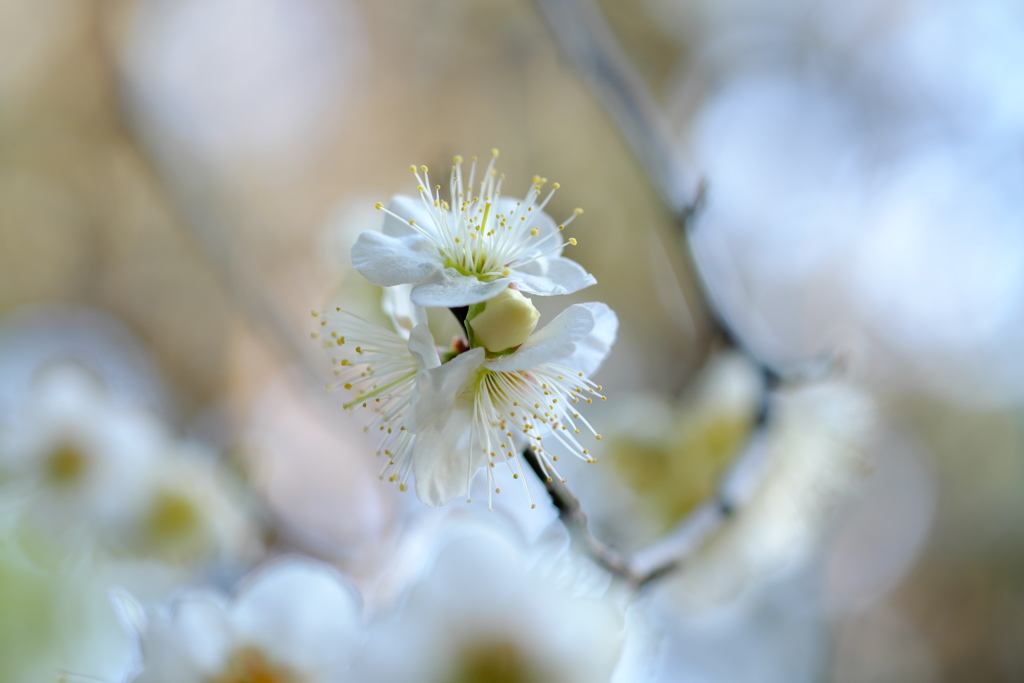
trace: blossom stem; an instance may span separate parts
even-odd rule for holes
[[[729,470],[722,478],[715,493],[710,499],[687,515],[672,531],[649,547],[627,556],[596,538],[589,530],[587,517],[579,501],[559,478],[550,477],[537,453],[530,446],[523,451],[523,458],[543,484],[574,544],[605,570],[624,581],[635,590],[639,590],[657,579],[681,569],[710,536],[733,517],[754,492],[750,482],[755,481],[767,455],[766,439],[773,412],[773,399],[779,380],[773,372],[762,373],[763,387],[760,403],[757,407],[751,436],[743,450],[738,454]]]

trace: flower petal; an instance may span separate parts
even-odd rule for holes
[[[484,349],[476,348],[459,355],[443,365],[429,369],[422,369],[417,376],[416,385],[417,394],[408,428],[414,433],[436,426],[448,420],[451,412],[456,404],[460,394],[469,383],[474,374],[480,366],[484,357]]]
[[[428,239],[418,234],[395,237],[372,231],[362,232],[352,249],[352,261],[355,268],[373,284],[387,287],[402,284],[419,282],[442,268],[440,257],[433,245]]]
[[[465,306],[484,301],[495,296],[512,281],[507,277],[485,283],[473,277],[463,275],[453,268],[438,269],[422,278],[412,290],[411,301],[420,306],[454,307]]]
[[[593,329],[582,338],[576,341],[576,348],[573,354],[561,362],[566,366],[590,376],[596,372],[607,356],[616,338],[619,323],[616,314],[605,304],[597,302],[578,304],[588,308],[593,315],[595,323]]]
[[[576,352],[576,342],[585,338],[595,328],[595,318],[589,304],[574,304],[566,309],[549,323],[529,337],[520,348],[511,354],[486,361],[485,365],[490,369],[496,371],[506,371],[523,370],[547,362],[563,362]]]
[[[511,278],[522,292],[545,296],[573,293],[596,283],[596,279],[575,261],[561,257],[546,257],[517,268],[513,268]]]
[[[171,617],[156,617],[150,620],[142,636],[141,648],[145,670],[134,680],[140,683],[202,683],[220,674],[230,654],[229,650],[231,646],[226,620],[221,606],[213,599],[194,597],[187,598],[176,604]]]
[[[473,419],[471,411],[465,408],[458,408],[450,413],[447,420],[437,423],[417,434],[412,464],[417,496],[428,506],[435,507],[445,505],[459,495],[466,495],[468,482],[472,475],[483,463],[483,454],[474,454],[469,442],[470,428]]]
[[[427,322],[427,314],[425,309],[412,303],[410,298],[412,285],[407,283],[390,287],[384,289],[381,303],[383,311],[388,315],[397,330],[406,337],[416,325]]]
[[[420,367],[429,370],[441,366],[440,358],[428,326],[425,322],[417,325],[412,331],[410,335],[408,347],[410,352],[417,361]]]
[[[395,237],[401,237],[418,233],[407,222],[414,219],[418,226],[431,233],[435,233],[433,219],[419,198],[405,195],[396,195],[390,201],[387,208],[391,212],[406,220],[400,220],[389,214],[385,214],[385,219],[381,230],[383,234]]]
[[[304,558],[290,558],[274,564],[261,572],[242,588],[229,610],[228,617],[240,646],[255,646],[283,664],[317,676],[316,680],[334,680],[329,676],[346,666],[356,644],[359,631],[359,599],[353,588],[329,565]]]

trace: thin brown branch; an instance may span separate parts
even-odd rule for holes
[[[627,556],[596,538],[589,529],[588,520],[580,502],[564,483],[549,474],[533,448],[524,449],[523,456],[542,483],[574,545],[607,571],[637,590],[683,567],[709,537],[717,531],[743,506],[753,493],[751,483],[757,479],[767,454],[767,435],[773,409],[772,405],[777,380],[773,374],[765,374],[761,399],[755,414],[750,438],[721,481],[713,497],[687,515],[672,531],[649,547]]]

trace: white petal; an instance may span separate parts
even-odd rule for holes
[[[415,433],[428,428],[435,428],[447,421],[459,398],[459,394],[464,390],[483,361],[484,348],[476,348],[459,355],[439,367],[421,370],[417,377],[416,384],[417,395],[408,428]]]
[[[428,326],[425,322],[417,325],[412,331],[410,335],[408,347],[410,352],[416,359],[420,367],[428,370],[439,367],[441,363],[438,352]]]
[[[427,322],[427,314],[425,309],[412,303],[410,297],[413,284],[409,283],[385,288],[382,297],[382,308],[392,321],[398,331],[407,336],[416,325]]]
[[[461,408],[450,412],[448,419],[417,433],[412,463],[416,493],[422,502],[431,507],[443,506],[459,495],[467,496],[467,484],[472,475],[483,463],[483,456],[476,457],[470,447],[469,438],[472,415],[468,409]]]
[[[356,644],[359,631],[359,600],[354,590],[331,566],[304,558],[290,558],[269,566],[242,588],[236,600],[229,608],[229,618],[239,644],[254,646],[269,654],[272,659],[310,674],[319,674],[315,680],[323,680],[325,676],[346,666]]]
[[[596,283],[596,279],[577,263],[569,259],[561,257],[546,257],[517,268],[513,268],[511,278],[520,290],[526,293],[545,296],[573,293]]]
[[[606,305],[601,302],[579,304],[588,308],[594,316],[595,323],[593,329],[585,336],[576,342],[576,351],[561,363],[590,377],[596,372],[608,354],[617,336],[618,322],[616,314]]]
[[[220,674],[226,663],[231,645],[226,620],[221,606],[212,600],[190,598],[177,604],[171,618],[159,617],[150,620],[143,635],[141,646],[145,671],[135,680],[140,683],[202,683]]]
[[[482,282],[474,277],[461,275],[455,268],[438,269],[421,279],[412,291],[411,300],[416,304],[421,306],[454,307],[465,306],[484,301],[495,296],[512,281],[508,278],[502,278],[489,283]]]
[[[589,304],[576,304],[570,306],[549,323],[529,337],[525,343],[514,353],[486,361],[485,365],[490,369],[497,371],[523,370],[547,362],[562,362],[573,355],[577,347],[576,342],[585,338],[595,328],[596,320]]]
[[[417,234],[395,237],[372,231],[367,231],[360,234],[352,249],[352,261],[355,268],[373,284],[386,287],[395,285],[419,282],[442,268],[442,262],[438,253],[431,242],[426,238]]]
[[[416,234],[415,230],[407,224],[409,220],[415,220],[418,226],[436,235],[433,220],[420,198],[404,195],[397,195],[392,198],[387,207],[389,211],[401,217],[406,220],[399,220],[387,213],[381,231],[385,235],[397,237]]]

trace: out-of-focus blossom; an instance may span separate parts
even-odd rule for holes
[[[854,310],[874,339],[900,356],[886,376],[937,390],[956,402],[987,403],[1021,395],[1024,365],[1019,354],[1024,333],[1020,312],[1024,301],[1024,236],[1018,227],[1024,222],[1024,208],[1019,189],[1024,181],[1024,163],[1002,153],[996,156],[979,147],[933,144],[915,148],[881,175],[857,243],[849,261],[847,280]]]
[[[125,519],[139,514],[147,500],[146,484],[169,442],[168,437],[158,422],[149,414],[111,401],[85,371],[73,366],[59,366],[46,371],[23,405],[21,412],[0,427],[0,465],[8,495],[23,499],[19,512],[25,523],[41,531],[52,533],[73,545],[98,539]]]
[[[442,360],[427,325],[419,324],[407,338],[342,312],[323,315],[324,347],[332,353],[339,381],[328,386],[357,392],[345,407],[371,407],[378,415],[369,428],[383,433],[377,453],[386,456],[385,472],[404,489],[408,476],[414,473],[417,495],[430,506],[444,505],[460,494],[468,496],[470,481],[477,469],[487,465],[489,495],[496,476],[490,471],[502,463],[517,480],[523,471],[519,453],[526,444],[534,448],[547,468],[557,476],[552,460],[547,457],[542,441],[547,436],[587,462],[593,459],[576,437],[584,428],[600,438],[574,405],[593,402],[589,395],[600,396],[600,388],[588,378],[602,363],[614,340],[618,324],[614,313],[602,303],[574,304],[508,354],[488,354],[483,347],[455,349]]]
[[[711,360],[684,401],[676,402],[649,395],[628,396],[616,401],[624,406],[609,406],[616,414],[604,416],[602,462],[607,466],[590,470],[576,481],[577,494],[586,502],[588,514],[601,536],[623,550],[634,550],[648,545],[670,530],[693,509],[713,496],[727,467],[740,453],[751,433],[761,388],[757,368],[739,354],[723,354]]]
[[[845,499],[858,489],[869,469],[867,452],[875,437],[876,419],[874,400],[865,392],[845,383],[830,381],[790,389],[777,398],[772,429],[748,447],[763,450],[763,460],[754,462],[731,488],[737,490],[754,487],[753,496],[738,510],[736,520],[704,549],[701,562],[693,562],[675,583],[687,600],[716,598],[733,594],[750,581],[795,572],[814,557],[819,544]]]
[[[428,576],[409,590],[396,615],[379,617],[368,629],[367,643],[353,667],[354,679],[384,683],[406,681],[457,683],[500,681],[507,683],[597,683],[611,680],[622,646],[624,620],[621,608],[605,595],[581,593],[570,569],[563,573],[537,568],[528,553],[492,531],[478,530],[455,539],[440,552]]]
[[[209,454],[194,446],[181,445],[169,450],[152,472],[146,487],[145,503],[134,517],[121,521],[122,534],[120,540],[123,549],[135,555],[155,558],[174,563],[192,562],[215,557],[230,560],[242,559],[255,549],[254,531],[245,516],[245,509],[240,496]]]
[[[240,162],[263,173],[276,172],[306,162],[321,150],[322,142],[344,107],[359,71],[354,67],[365,34],[359,27],[357,8],[346,2],[259,0],[244,2],[229,0],[166,2],[153,0],[141,3],[133,23],[125,62],[128,90],[145,123],[176,145],[162,149],[179,155],[183,150],[227,169]]]
[[[266,567],[247,579],[229,602],[216,595],[196,595],[178,600],[167,614],[154,615],[139,626],[140,670],[131,680],[135,683],[247,683],[257,681],[272,683],[333,683],[347,680],[345,670],[358,641],[359,605],[358,595],[338,573],[327,565],[307,559],[289,558]],[[127,610],[137,610],[137,606],[128,604]]]
[[[448,201],[441,198],[440,185],[431,188],[427,167],[412,168],[418,183],[419,197],[395,196],[385,210],[382,203],[376,206],[387,213],[381,232],[363,232],[352,249],[353,265],[372,283],[383,286],[413,284],[411,300],[420,306],[463,307],[490,299],[512,284],[524,292],[543,296],[573,293],[596,282],[579,264],[561,256],[564,246],[576,244],[575,238],[563,239],[560,231],[583,210],[577,209],[563,224],[556,224],[543,210],[559,185],[555,182],[542,198],[546,179],[537,177],[523,200],[501,197],[502,176],[493,168],[498,150],[494,150],[475,194],[473,187],[477,170],[475,158],[467,179],[463,173],[461,157],[456,157],[451,175]]]

